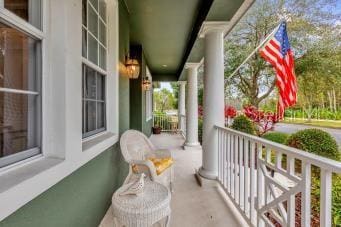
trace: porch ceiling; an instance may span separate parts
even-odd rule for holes
[[[197,39],[197,35],[204,20],[219,21],[229,21],[244,1],[242,0],[143,0],[124,0],[128,9],[130,20],[130,36],[132,44],[141,44],[144,50],[145,56],[152,74],[159,80],[175,80],[179,78],[186,61],[195,61],[202,58],[203,42]]]

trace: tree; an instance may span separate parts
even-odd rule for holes
[[[233,78],[229,77],[232,73],[242,62],[262,41],[274,29],[281,19],[286,18],[291,42],[296,58],[302,57],[310,50],[316,48],[316,44],[318,43],[327,49],[340,44],[335,33],[335,23],[340,15],[335,14],[331,8],[335,7],[336,0],[306,0],[302,1],[288,0],[259,0],[237,25],[232,32],[226,39],[225,46],[225,84],[226,90],[230,92],[232,96],[239,97],[244,96],[252,106],[258,107],[260,103],[272,94],[275,89],[275,79],[273,69],[256,53],[241,69]],[[339,33],[341,29],[336,29]]]
[[[176,108],[175,105],[175,99],[172,92],[165,88],[164,88],[160,90],[156,90],[153,92],[154,106],[155,110],[160,112],[162,113],[166,110],[170,110]]]

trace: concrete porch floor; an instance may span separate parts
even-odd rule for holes
[[[201,187],[198,185],[194,176],[195,172],[201,165],[201,161],[202,153],[201,149],[185,150],[182,147],[184,140],[182,136],[178,134],[167,134],[166,133],[159,135],[153,135],[151,138],[152,143],[157,147],[161,149],[169,149],[172,151],[175,162],[175,174],[174,191],[172,195],[171,207],[172,211],[171,218],[171,227],[227,227],[242,226],[245,224],[239,222],[235,215],[235,210],[229,208],[228,201],[221,191],[215,187]],[[111,209],[109,209],[100,226],[101,227],[112,227],[113,223]]]

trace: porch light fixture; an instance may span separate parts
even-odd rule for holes
[[[125,62],[127,76],[131,79],[137,79],[139,77],[140,71],[140,67],[139,63],[137,59],[131,58],[129,56],[127,57],[126,58],[126,64]]]
[[[142,85],[145,91],[146,90],[150,90],[151,88],[151,80],[150,82],[149,78],[144,78],[142,84]]]

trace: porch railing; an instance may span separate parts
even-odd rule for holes
[[[162,131],[167,132],[177,132],[178,130],[178,115],[176,114],[171,115],[163,114],[155,114],[154,112],[153,117],[153,125],[154,127],[157,126],[161,127]]]
[[[335,161],[266,140],[230,129],[216,126],[218,133],[218,181],[248,223],[252,226],[296,226],[311,226],[311,218],[315,215],[319,216],[320,226],[331,226],[332,177],[332,174],[341,174],[341,164]],[[319,201],[312,201],[311,198],[312,175],[320,175],[320,211],[312,210],[312,202],[317,203]]]

